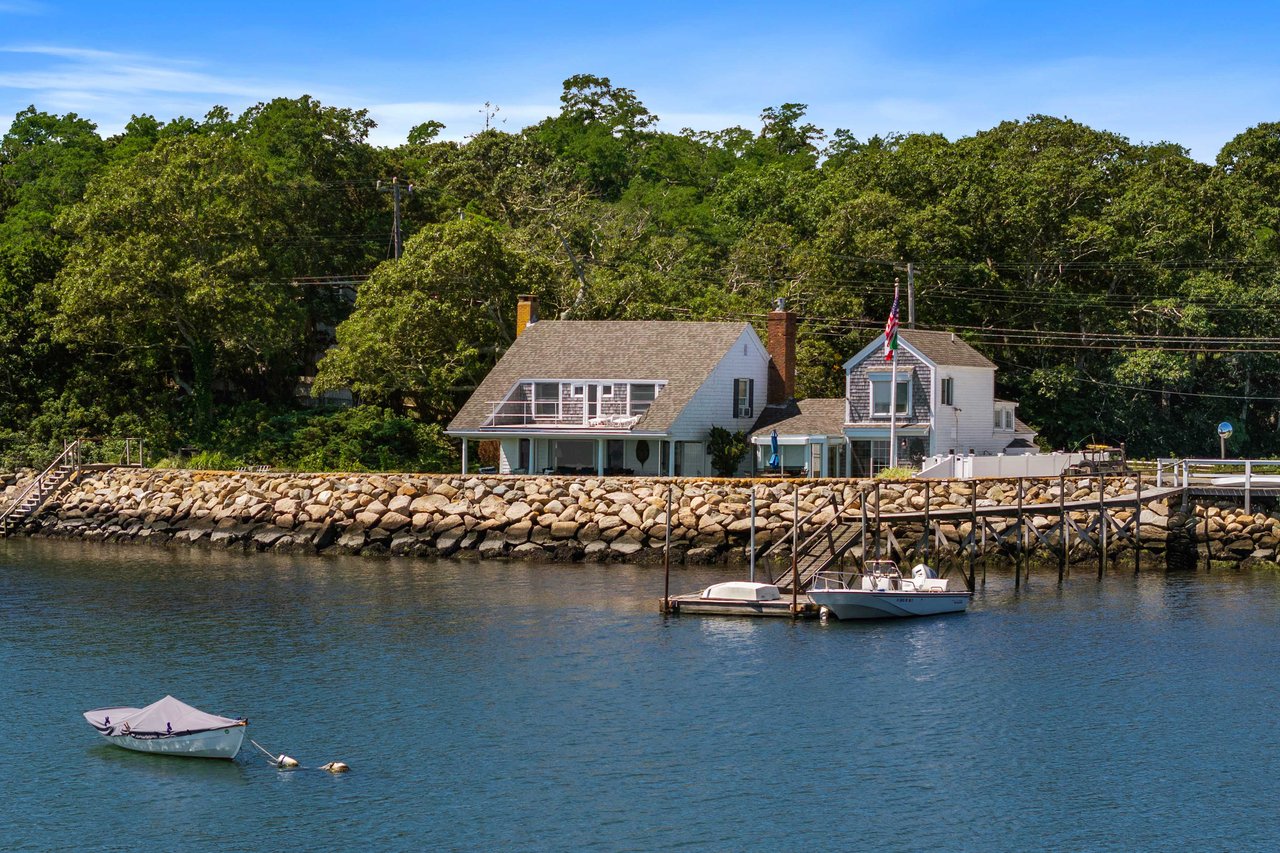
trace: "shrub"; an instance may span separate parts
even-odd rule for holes
[[[722,477],[732,477],[737,471],[742,458],[750,448],[747,434],[742,431],[732,433],[721,427],[716,426],[711,428],[707,445],[713,469]]]

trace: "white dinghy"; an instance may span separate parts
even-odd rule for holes
[[[892,560],[869,560],[860,573],[820,572],[808,592],[810,600],[841,620],[886,618],[935,615],[965,611],[972,596],[970,591],[952,591],[948,589],[948,580],[939,578],[931,568],[923,564],[914,567],[911,578],[904,578]]]
[[[135,751],[182,756],[232,759],[238,753],[245,735],[247,720],[227,718],[206,713],[170,696],[166,697],[144,708],[119,707],[97,709],[83,713],[86,720],[112,744]]]

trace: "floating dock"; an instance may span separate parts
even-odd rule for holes
[[[819,618],[820,606],[808,601],[807,596],[801,596],[793,608],[790,594],[778,599],[763,601],[753,601],[707,598],[702,598],[700,591],[671,597],[660,601],[664,612],[675,614],[687,614],[758,617]]]

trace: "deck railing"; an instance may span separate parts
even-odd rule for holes
[[[644,413],[624,415],[619,414],[588,416],[588,404],[578,401],[573,401],[572,408],[560,400],[548,401],[508,400],[490,402],[491,413],[484,426],[493,427],[532,426],[543,427],[576,427],[605,430],[631,429]]]

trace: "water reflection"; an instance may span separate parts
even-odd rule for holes
[[[1224,849],[1229,826],[1238,847],[1276,846],[1268,790],[1280,766],[1279,737],[1263,727],[1242,739],[1227,726],[1178,724],[1190,720],[1267,719],[1280,681],[1273,662],[1280,651],[1280,579],[1267,571],[1182,574],[1077,571],[1062,587],[1049,569],[1015,590],[1011,572],[993,565],[967,614],[928,620],[851,623],[658,615],[662,567],[277,557],[15,541],[0,543],[0,661],[12,720],[23,721],[23,773],[0,774],[0,814],[6,818],[5,848],[48,849],[50,837],[68,848],[266,850],[299,835],[357,849],[649,849],[682,846],[700,849],[903,848],[902,811],[856,808],[866,791],[893,791],[906,804],[928,803],[931,818],[913,825],[909,847],[983,850],[1153,848]],[[248,750],[234,762],[170,759],[108,747],[78,716],[84,708],[151,701],[167,692],[214,711],[250,716],[253,737],[312,766],[337,758],[353,765],[352,774],[279,773]],[[742,574],[714,567],[673,571],[673,591],[689,591]],[[1175,807],[1180,791],[1229,792],[1213,810]]]

